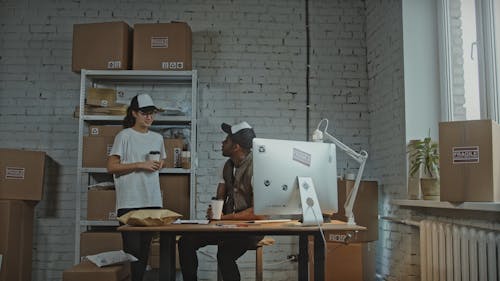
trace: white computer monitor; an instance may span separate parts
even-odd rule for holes
[[[316,209],[312,215],[317,218],[321,217],[321,223],[323,213],[331,214],[338,211],[337,186],[336,151],[336,146],[331,143],[310,142],[287,140],[256,138],[253,141],[253,177],[254,199],[254,212],[258,215],[286,216],[291,215],[304,215],[304,211],[313,205]],[[307,189],[299,189],[298,177],[305,177],[312,181],[317,199],[312,198],[310,190],[303,192]],[[306,199],[309,205],[303,208],[302,199]],[[301,197],[301,192],[306,195]]]

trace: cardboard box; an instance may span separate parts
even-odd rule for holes
[[[500,202],[500,126],[492,120],[477,120],[473,121],[440,122],[439,127],[440,178],[440,197],[441,201],[461,202]]]
[[[122,241],[122,237],[120,232],[112,232],[90,231],[80,233],[80,257],[97,254],[103,252],[119,250],[123,250]]]
[[[190,219],[190,179],[188,174],[169,174],[167,175],[160,175],[160,186],[162,194],[163,208],[169,209],[182,215],[184,219]]]
[[[160,250],[160,245],[159,241],[157,241],[153,240],[151,245],[149,259],[148,258],[148,263],[153,269],[157,269],[159,268]],[[179,257],[178,248],[176,243],[175,251],[175,255],[176,259],[175,264],[177,270],[180,270]],[[178,236],[176,240],[177,243],[180,236]]]
[[[325,265],[325,280],[332,281],[375,281],[375,252],[376,246],[375,242],[345,244],[328,242],[326,246]],[[310,280],[314,280],[314,249],[313,251],[314,241],[309,241],[309,254],[310,262],[309,264]]]
[[[42,199],[44,179],[45,157],[46,156],[45,152],[37,151],[30,151],[11,149],[0,149],[0,199],[27,200],[32,200],[39,201]]]
[[[115,137],[120,131],[124,129],[123,126],[119,125],[92,125],[90,126],[89,127],[89,136],[111,137]]]
[[[0,281],[30,281],[32,272],[32,241],[33,233],[34,211],[35,203],[30,201],[14,200],[0,200],[0,253],[2,256],[2,264],[0,272]]]
[[[181,22],[176,22],[172,23],[134,24],[133,55],[133,70],[192,70],[191,59],[192,46],[191,37],[192,37],[191,30],[188,24]]]
[[[63,271],[63,281],[127,281],[131,281],[130,270],[130,264],[128,263],[103,267],[99,268],[94,264],[88,261],[83,262]]]
[[[132,42],[132,30],[127,23],[122,21],[118,22],[93,23],[85,24],[73,24],[73,31],[72,68],[73,72],[79,72],[83,69],[102,70],[120,69],[123,70],[130,69],[132,50],[131,52]]]
[[[355,236],[351,238],[350,242],[365,242],[378,240],[378,185],[376,181],[361,181],[353,208],[354,215],[356,224],[366,227],[368,230],[358,232]],[[354,186],[354,180],[338,180],[338,204],[339,208],[338,213],[336,213],[331,217],[334,219],[343,221],[347,221],[347,217],[345,215],[344,205],[348,194]],[[331,235],[328,231],[324,234],[326,239],[332,241],[336,241],[338,235]]]
[[[116,220],[116,194],[115,190],[89,190],[87,193],[88,197],[87,204],[87,220]]]
[[[107,167],[107,160],[112,148],[114,140],[114,137],[102,136],[83,136],[83,159],[82,163],[83,167],[103,168]]]
[[[95,106],[106,107],[112,106],[116,104],[116,90],[108,88],[90,88],[87,90],[86,103],[86,104]]]
[[[165,150],[167,155],[166,162],[166,167],[169,168],[180,168],[182,164],[181,157],[182,152],[184,145],[184,139],[179,139],[177,138],[173,139],[169,139],[165,138],[164,141]]]

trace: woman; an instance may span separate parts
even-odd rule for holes
[[[113,146],[108,159],[107,168],[108,172],[113,174],[116,188],[116,200],[117,216],[121,216],[133,210],[141,209],[162,208],[162,202],[158,171],[162,168],[166,155],[163,138],[160,134],[149,130],[154,120],[156,113],[162,110],[155,106],[150,96],[146,94],[140,94],[133,98],[127,110],[127,114],[124,120],[124,129],[116,135]],[[131,264],[132,281],[142,281],[146,266],[152,238],[152,232],[122,232],[123,246],[124,251],[135,256],[139,260]],[[150,151],[160,155],[160,160],[150,157]]]

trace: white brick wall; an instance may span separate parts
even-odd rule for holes
[[[373,173],[380,179],[379,190],[379,215],[394,215],[393,207],[389,203],[390,199],[404,197],[405,187],[405,137],[404,108],[403,43],[401,1],[366,1],[367,27],[366,35],[367,53],[367,61],[371,118],[370,123],[371,132],[370,137],[370,155],[373,165]],[[408,280],[407,276],[414,275],[415,267],[410,258],[415,254],[414,239],[419,237],[407,227],[380,221],[379,226],[379,239],[377,245],[377,273],[388,280]]]
[[[474,212],[434,209],[412,209],[400,208],[388,202],[392,199],[407,198],[406,187],[405,130],[403,56],[402,3],[398,0],[377,1],[369,0],[366,3],[366,26],[367,64],[369,85],[368,90],[370,114],[370,153],[372,172],[380,180],[379,191],[379,215],[384,216],[389,216],[418,221],[423,218],[499,229],[498,216],[495,212]],[[380,219],[379,226],[379,239],[377,243],[377,258],[376,262],[378,279],[383,280],[420,280],[419,231],[417,227],[400,224]]]
[[[72,116],[74,106],[78,103],[79,75],[71,73],[72,24],[77,23],[125,20],[130,24],[145,22],[187,21],[193,29],[193,68],[199,71],[200,98],[198,191],[196,203],[197,215],[202,216],[216,184],[218,171],[224,160],[220,153],[220,143],[224,137],[219,128],[220,123],[247,120],[261,137],[306,139],[305,70],[306,55],[304,1],[171,1],[95,1],[21,1],[9,0],[0,2],[0,147],[46,150],[51,160],[46,172],[51,176],[42,201],[37,205],[33,257],[33,281],[61,280],[61,271],[72,264],[74,233],[74,194],[77,141],[77,122]],[[366,75],[366,46],[364,38],[365,9],[363,1],[324,1],[310,1],[311,59],[311,129],[315,127],[320,118],[327,117],[331,120],[330,131],[355,148],[367,148],[369,139],[368,82]],[[289,254],[298,252],[295,238],[277,237],[278,244],[265,250],[265,278],[271,280],[296,280],[296,264],[289,263],[277,264]],[[253,278],[253,254],[242,257],[242,274],[245,280]],[[200,264],[200,278],[213,279],[213,261]],[[354,165],[343,155],[339,160],[339,173]]]

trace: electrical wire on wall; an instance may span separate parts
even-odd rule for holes
[[[305,18],[306,40],[306,139],[308,142],[310,138],[309,133],[310,106],[310,87],[309,83],[310,79],[310,43],[309,20],[309,1],[305,0]]]

